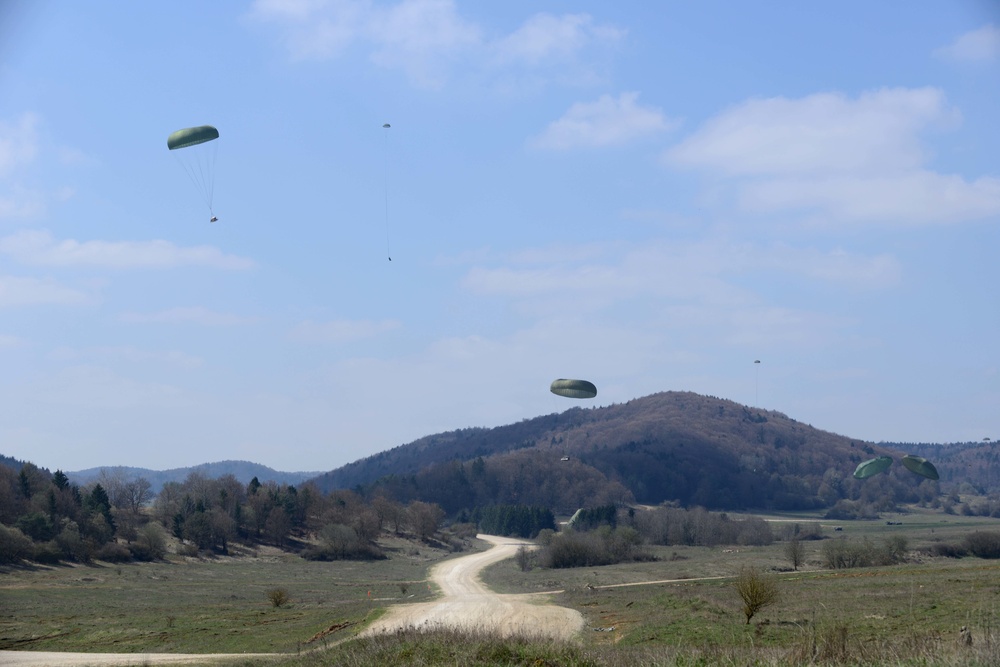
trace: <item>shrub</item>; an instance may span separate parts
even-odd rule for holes
[[[177,549],[177,554],[182,556],[195,557],[199,556],[199,547],[195,544],[180,544]]]
[[[319,544],[309,546],[301,552],[302,557],[308,560],[330,561],[337,560],[372,560],[385,558],[384,554],[374,545],[361,540],[356,532],[352,527],[342,524],[328,524],[319,531]]]
[[[969,555],[967,550],[963,545],[942,542],[931,545],[927,550],[932,556],[955,558],[961,558]]]
[[[72,521],[68,521],[58,535],[56,536],[55,541],[62,553],[64,557],[83,563],[89,562],[91,555],[90,547],[81,537],[78,525]]]
[[[779,590],[775,579],[762,573],[756,568],[752,566],[746,566],[741,568],[733,584],[743,603],[743,612],[746,618],[746,624],[750,623],[752,616],[765,607],[773,604],[779,599]]]
[[[273,607],[278,608],[282,607],[290,601],[289,595],[286,589],[282,588],[275,588],[267,591],[267,596]]]
[[[548,546],[552,539],[555,534],[555,531],[551,529],[542,529],[538,534],[536,538],[536,542],[543,547]]]
[[[553,535],[548,545],[540,552],[539,563],[544,567],[559,568],[607,565],[620,562],[649,560],[654,558],[640,548],[641,539],[637,531],[628,527],[611,529],[606,526],[596,531],[582,533],[570,530]]]
[[[866,538],[860,542],[854,542],[843,538],[824,543],[823,553],[826,567],[830,569],[841,569],[857,567],[883,566],[896,564],[904,560],[907,546],[906,538],[902,536],[890,536],[879,547]]]
[[[99,548],[95,554],[95,558],[102,561],[115,563],[124,562],[132,561],[132,554],[128,548],[116,542],[110,542]]]
[[[32,561],[43,564],[57,564],[62,560],[63,556],[61,549],[54,541],[51,541],[40,544],[35,544],[30,557]]]
[[[965,541],[965,546],[969,553],[979,558],[992,559],[1000,558],[1000,532],[994,531],[976,531],[966,536]]]
[[[163,558],[166,553],[166,539],[165,532],[159,524],[155,523],[148,523],[139,529],[135,543],[130,546],[133,557],[137,560],[145,561],[158,560]]]
[[[823,547],[823,553],[825,565],[828,569],[841,569],[867,566],[871,564],[870,555],[863,544],[859,544],[842,538],[825,543]]]
[[[28,558],[32,554],[33,546],[31,539],[18,529],[0,524],[0,564],[5,564],[16,563],[23,559]]]

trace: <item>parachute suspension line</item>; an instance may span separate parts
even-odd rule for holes
[[[207,147],[203,150],[194,154],[180,155],[175,155],[175,157],[198,191],[209,210],[214,215],[213,207],[214,191],[214,167],[218,150],[218,143],[213,143],[212,147]]]
[[[388,135],[387,131],[384,133],[384,189],[385,211],[386,248],[388,261],[392,262],[389,244],[389,211],[388,188],[388,149],[387,145]],[[382,127],[387,130],[391,127],[389,123],[385,123]]]
[[[211,147],[206,156],[206,174],[205,179],[206,185],[207,203],[212,217],[214,217],[213,203],[214,199],[215,171],[215,165],[219,148],[219,142],[212,142]]]

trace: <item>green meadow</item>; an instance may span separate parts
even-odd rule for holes
[[[608,665],[811,664],[1000,665],[1000,560],[931,556],[924,550],[936,543],[957,541],[973,530],[1000,530],[998,520],[916,511],[867,522],[821,522],[826,539],[806,542],[805,565],[792,572],[783,542],[751,547],[651,547],[656,561],[587,568],[522,570],[510,559],[485,570],[483,579],[496,591],[506,593],[550,592],[547,600],[582,612],[586,629],[578,641],[567,645],[440,632],[356,640],[356,633],[393,603],[432,600],[434,593],[426,582],[428,567],[455,554],[403,541],[389,546],[387,561],[310,562],[278,552],[219,559],[171,558],[163,563],[5,568],[0,575],[0,649],[100,652],[279,653],[273,658],[242,661],[248,665],[399,664]],[[878,542],[892,536],[904,536],[908,545],[907,562],[894,566],[825,570],[823,564],[823,544],[838,539]],[[781,597],[746,623],[731,578],[742,565],[753,565],[777,579]],[[278,588],[287,591],[288,603],[276,608],[267,593]],[[767,518],[780,522],[814,522],[818,518],[804,514]],[[958,641],[961,626],[969,627],[974,642],[969,647]]]

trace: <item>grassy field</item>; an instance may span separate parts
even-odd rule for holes
[[[307,562],[296,556],[277,553],[248,557],[201,560],[171,556],[167,562],[113,565],[105,564],[0,568],[0,649],[109,652],[289,652],[323,643],[323,637],[312,639],[333,627],[338,629],[324,635],[327,641],[353,633],[394,602],[429,600],[433,595],[426,582],[427,569],[446,555],[444,551],[404,542],[388,545],[391,559],[379,561]],[[268,590],[284,588],[291,600],[278,609],[268,599]]]
[[[497,591],[515,593],[554,591],[551,602],[580,610],[587,628],[577,644],[556,646],[451,634],[409,635],[343,642],[394,602],[429,600],[433,594],[425,583],[428,567],[451,554],[403,542],[389,546],[389,561],[317,563],[286,555],[261,553],[257,557],[208,560],[174,559],[164,563],[0,569],[0,649],[136,652],[282,652],[286,657],[243,664],[291,667],[326,665],[508,664],[513,665],[788,665],[805,664],[1000,665],[1000,562],[974,558],[952,559],[922,556],[918,549],[938,541],[953,542],[975,529],[1000,530],[1000,521],[927,512],[885,516],[878,522],[823,522],[828,539],[881,540],[890,535],[905,535],[911,549],[908,562],[899,566],[823,571],[820,541],[806,542],[807,562],[798,572],[790,572],[782,541],[765,547],[654,547],[658,561],[589,568],[520,571],[511,559],[488,569],[483,578]],[[753,564],[778,576],[781,598],[745,624],[738,596],[728,579],[740,566]],[[266,591],[280,587],[287,590],[292,601],[281,609],[271,606]],[[964,625],[972,629],[974,646],[960,646],[958,630]],[[817,520],[808,514],[769,518],[807,522]]]

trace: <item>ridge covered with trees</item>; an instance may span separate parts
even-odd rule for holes
[[[852,476],[859,462],[881,455],[899,456],[904,453],[885,445],[868,443],[814,428],[775,411],[751,408],[728,400],[686,392],[666,392],[600,408],[577,408],[500,427],[464,429],[426,437],[366,458],[317,477],[314,482],[323,491],[349,487],[365,493],[383,493],[403,501],[418,499],[439,504],[449,513],[492,504],[540,505],[568,515],[580,507],[630,503],[657,505],[665,502],[723,510],[796,510],[832,508],[843,501],[841,512],[885,511],[902,502],[932,502],[939,494],[939,484],[916,476],[901,466],[893,466],[888,473],[862,481]],[[961,476],[945,462],[937,464],[943,475]]]

